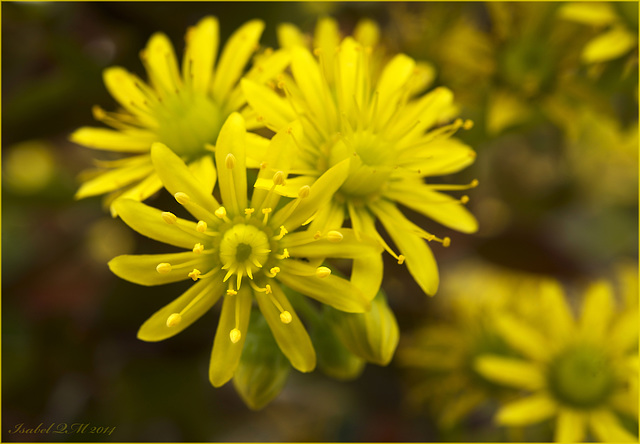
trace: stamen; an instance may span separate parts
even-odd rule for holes
[[[231,342],[235,344],[236,343],[240,341],[242,335],[241,334],[240,330],[236,328],[235,328],[231,330],[229,334]]]
[[[468,184],[462,184],[458,185],[454,184],[427,184],[428,188],[432,190],[464,190],[477,187],[479,184],[479,180],[475,179]]]
[[[303,199],[309,196],[310,191],[310,187],[307,185],[305,185],[301,187],[298,192],[298,197],[302,199]]]
[[[274,256],[278,259],[283,260],[281,259],[286,259],[290,257],[290,255],[287,248],[284,248],[283,253],[281,254],[277,254]]]
[[[172,225],[176,223],[177,222],[177,218],[173,213],[169,212],[163,212],[162,215],[161,214],[163,220],[168,224]]]
[[[197,242],[193,248],[193,252],[196,254],[202,254],[204,250],[204,248],[203,244]]]
[[[444,248],[450,246],[451,241],[449,237],[445,237],[442,242]]]
[[[330,275],[331,274],[331,270],[328,267],[322,266],[316,269],[315,275],[319,278],[324,278]]]
[[[170,263],[161,263],[157,265],[156,270],[158,273],[162,274],[166,274],[172,271],[172,267]]]
[[[266,226],[268,219],[269,215],[272,211],[272,208],[265,208],[261,210],[264,216],[263,219],[263,224],[265,224]]]
[[[342,241],[343,239],[343,234],[338,231],[332,231],[334,230],[327,232],[327,238],[330,242],[337,243]]]
[[[201,220],[197,223],[196,229],[198,232],[203,233],[207,230],[207,223]]]
[[[234,290],[230,288],[226,290],[226,294],[229,296],[237,295],[237,291]]]
[[[201,271],[195,268],[188,274],[188,277],[192,278],[193,281],[197,281],[201,274]]]
[[[251,217],[255,210],[254,208],[246,208],[244,211],[246,217],[247,222]]]
[[[223,220],[228,223],[230,223],[231,222],[227,215],[226,209],[222,206],[221,206],[214,212],[215,216]]]
[[[281,271],[279,267],[275,266],[277,267],[272,267],[269,271],[264,273],[267,277],[273,278]]]
[[[288,235],[288,230],[283,226],[282,225],[278,228],[280,228],[280,233],[277,235],[272,237],[272,239],[276,241],[281,240],[287,233]]]
[[[398,259],[397,262],[400,266],[401,265],[403,264],[405,260],[405,256],[401,254],[396,258]]]
[[[174,197],[179,204],[184,205],[188,204],[191,200],[189,196],[186,193],[182,192],[178,192],[174,194]]]
[[[466,195],[465,195],[460,198],[460,203],[464,204],[468,203],[469,199],[470,198]]]
[[[468,119],[463,123],[462,127],[466,130],[470,130],[474,126],[474,122]]]
[[[292,317],[291,313],[287,311],[284,311],[280,313],[280,319],[282,323],[287,324],[291,323],[292,319]]]
[[[173,313],[167,318],[166,322],[166,326],[170,328],[179,325],[181,322],[182,318],[181,314],[177,313]]]
[[[313,237],[314,237],[315,240],[321,239],[322,235],[321,231],[316,231],[316,232]]]

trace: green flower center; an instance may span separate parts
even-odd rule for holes
[[[251,277],[253,273],[261,269],[269,257],[270,249],[269,236],[254,225],[236,224],[224,233],[220,242],[219,251],[223,269],[239,274],[243,274]]]
[[[336,142],[331,151],[330,164],[334,165],[345,158],[351,157],[351,165],[349,175],[340,190],[344,195],[352,197],[366,197],[379,192],[388,180],[395,164],[395,152],[392,146],[383,140],[380,136],[369,131],[359,131],[349,137]]]
[[[549,370],[549,387],[558,399],[572,406],[582,408],[589,408],[602,404],[610,395],[614,386],[615,378],[606,355],[599,350],[589,345],[578,345],[567,350],[554,361]]]
[[[205,96],[188,90],[181,90],[175,94],[168,95],[152,111],[158,123],[157,133],[161,142],[178,154],[182,156],[194,157],[201,153],[205,150],[205,144],[211,144],[215,143],[223,122],[220,109],[212,100]]]

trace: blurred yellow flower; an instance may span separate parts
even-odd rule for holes
[[[484,377],[496,383],[510,386],[531,393],[522,399],[504,405],[498,412],[495,419],[499,424],[509,426],[524,426],[555,418],[555,440],[562,442],[580,442],[586,439],[587,429],[596,440],[608,442],[637,442],[637,437],[622,425],[618,413],[638,420],[638,309],[630,309],[616,315],[611,287],[606,282],[597,282],[586,291],[581,317],[575,321],[559,285],[548,281],[539,292],[540,304],[547,308],[540,312],[539,323],[528,322],[504,312],[497,320],[496,326],[505,341],[523,355],[523,359],[486,354],[477,358],[474,368]]]

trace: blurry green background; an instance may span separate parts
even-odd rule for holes
[[[444,279],[439,293],[432,300],[422,294],[405,269],[386,257],[384,286],[403,334],[438,318],[447,301],[447,276],[468,260],[557,277],[567,284],[611,275],[613,266],[623,260],[638,259],[638,43],[606,60],[592,62],[581,56],[586,45],[607,30],[607,26],[569,21],[559,13],[562,3],[69,3],[2,3],[2,437],[3,441],[493,441],[506,439],[504,433],[491,425],[492,405],[472,416],[454,431],[439,431],[429,412],[412,409],[406,401],[405,371],[393,362],[386,369],[369,364],[361,378],[349,383],[334,381],[317,372],[305,376],[294,371],[280,397],[259,413],[247,409],[229,384],[218,390],[209,386],[207,371],[217,316],[215,310],[174,339],[154,344],[140,342],[134,337],[143,320],[182,291],[181,283],[150,289],[125,282],[110,274],[105,263],[117,254],[161,252],[162,246],[137,236],[103,209],[98,199],[73,201],[78,175],[97,153],[71,144],[66,138],[77,126],[92,125],[91,105],[116,108],[101,81],[101,71],[116,64],[145,76],[137,55],[153,32],[164,31],[181,53],[185,29],[207,14],[219,16],[223,42],[234,29],[251,18],[262,18],[267,25],[261,44],[276,46],[276,25],[288,21],[311,33],[319,16],[334,16],[347,34],[363,16],[378,21],[388,52],[401,52],[432,63],[437,73],[433,86],[443,85],[453,89],[463,117],[473,119],[475,127],[458,135],[478,151],[477,164],[444,181],[463,184],[477,177],[481,186],[468,192],[470,210],[480,219],[480,231],[472,236],[455,233],[417,215],[411,217],[431,232],[452,238],[451,248],[433,247]],[[18,435],[6,433],[21,422],[27,426],[82,423],[116,428],[112,435]],[[637,37],[638,3],[611,3],[621,25]],[[151,199],[158,208],[169,202],[165,193]]]

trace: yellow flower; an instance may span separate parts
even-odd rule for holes
[[[214,17],[206,17],[187,31],[185,52],[180,70],[173,47],[166,35],[159,33],[154,34],[140,55],[149,77],[150,85],[121,67],[111,67],[104,71],[104,82],[109,92],[123,109],[117,112],[108,112],[98,107],[94,108],[94,117],[113,128],[82,127],[71,134],[71,140],[86,147],[116,152],[138,154],[115,161],[101,161],[96,176],[85,182],[76,193],[77,199],[111,192],[106,201],[112,201],[119,196],[142,201],[162,187],[161,183],[154,171],[149,152],[153,142],[165,143],[197,172],[203,167],[203,156],[210,155],[222,124],[233,111],[240,110],[246,103],[237,82],[256,47],[265,24],[259,20],[248,21],[229,38],[216,65],[219,43],[218,20]],[[288,56],[282,51],[274,53],[266,51],[247,75],[259,83],[273,77],[286,66]],[[268,141],[254,134],[246,138],[250,149],[249,160],[256,166],[260,160],[250,154],[253,149],[263,150]],[[254,120],[253,127],[261,126]],[[244,113],[248,118],[250,113],[245,109]]]
[[[499,317],[496,325],[504,340],[523,355],[524,360],[487,355],[478,358],[475,363],[476,370],[485,377],[495,382],[530,392],[529,396],[503,406],[497,413],[496,420],[501,425],[525,426],[555,417],[555,440],[563,442],[583,442],[588,429],[596,440],[611,442],[637,442],[637,437],[623,427],[616,413],[638,419],[638,313],[634,308],[616,316],[611,288],[604,282],[595,283],[587,290],[580,319],[575,321],[558,284],[549,281],[540,291],[541,316],[535,324],[521,321],[506,312]]]
[[[339,225],[349,218],[355,231],[377,238],[400,263],[404,262],[422,289],[428,294],[434,294],[438,286],[438,274],[435,259],[425,240],[449,244],[449,238],[439,238],[416,225],[404,216],[396,204],[403,205],[451,228],[466,232],[474,232],[477,228],[476,220],[464,207],[467,197],[456,199],[440,191],[468,189],[476,185],[476,180],[468,185],[425,184],[424,177],[445,175],[458,171],[474,162],[475,154],[472,149],[450,136],[461,127],[467,127],[471,124],[458,119],[452,124],[439,126],[450,114],[452,107],[452,93],[445,88],[438,88],[427,94],[415,97],[425,85],[423,73],[414,60],[403,54],[396,55],[381,69],[374,69],[371,46],[348,37],[338,44],[333,31],[328,27],[327,35],[316,35],[316,42],[323,42],[312,52],[297,43],[290,46],[292,76],[283,75],[278,85],[286,97],[267,87],[249,79],[241,80],[248,101],[269,128],[277,131],[297,119],[303,127],[303,137],[297,138],[298,152],[291,173],[298,175],[279,191],[286,196],[294,196],[296,187],[312,183],[325,171],[346,159],[350,162],[348,178],[334,194],[330,204],[321,209],[310,229],[322,230],[325,223]],[[376,218],[380,220],[399,250],[399,255],[385,244],[375,227]],[[370,265],[382,270],[382,258],[376,258]],[[271,186],[268,181],[255,186],[265,188]]]
[[[273,184],[270,190],[255,189],[250,201],[247,196],[246,159],[246,131],[244,119],[234,112],[226,121],[217,140],[215,155],[216,168],[211,170],[207,186],[194,176],[184,162],[169,148],[159,143],[152,145],[151,156],[154,166],[165,187],[199,222],[188,221],[133,200],[118,199],[114,204],[123,221],[135,230],[153,239],[189,250],[181,253],[153,255],[128,255],[116,257],[109,264],[112,271],[124,279],[143,285],[157,285],[191,279],[196,283],[180,297],[154,314],[140,329],[138,338],[148,341],[159,341],[175,335],[195,321],[222,297],[224,301],[211,356],[210,381],[216,388],[231,379],[239,363],[247,332],[252,303],[256,301],[278,345],[293,367],[305,373],[313,370],[316,364],[316,355],[307,332],[290,301],[282,290],[281,285],[342,311],[360,313],[369,309],[370,301],[354,284],[333,274],[322,262],[327,257],[346,259],[379,256],[381,249],[375,243],[356,238],[351,229],[330,230],[323,232],[295,231],[328,203],[332,195],[347,177],[349,164],[342,162],[329,169],[312,185],[299,186],[295,200],[278,207],[281,198],[273,189],[287,185],[295,128],[287,128],[274,136],[258,176],[259,181],[269,177]],[[211,193],[217,175],[222,203],[218,203]]]

